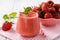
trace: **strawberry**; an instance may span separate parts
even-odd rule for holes
[[[54,3],[54,2],[50,0],[46,3],[49,4],[50,9],[53,5]]]
[[[51,13],[53,14],[56,13],[56,9],[54,7],[50,7],[52,8],[49,8]]]
[[[45,2],[42,2],[41,5],[42,6]]]
[[[57,8],[56,9],[57,11],[60,7],[60,4],[53,4],[53,7]]]
[[[54,4],[54,2],[50,0],[46,3],[50,4]]]
[[[42,1],[41,6],[44,4],[47,4],[45,5],[49,6],[49,4],[45,2],[43,2]]]
[[[60,12],[60,7],[58,11]]]
[[[54,15],[53,13],[53,17],[57,19],[60,19],[60,14],[59,13],[55,13]]]
[[[34,16],[36,12],[32,11],[31,11],[26,15],[30,17]]]
[[[23,13],[25,12],[19,12],[20,14],[20,16],[27,16]]]
[[[58,12],[60,15],[60,9],[59,7]]]
[[[34,7],[32,10],[32,11],[37,12],[39,9],[39,7]]]
[[[45,12],[50,12],[49,8],[47,4],[48,3],[43,3],[42,6],[42,11]]]
[[[11,22],[7,22],[7,21],[3,23],[2,29],[3,31],[7,31],[11,29],[12,27],[12,23]]]
[[[52,13],[46,13],[44,17],[45,19],[49,18],[53,18],[54,17],[50,14]]]

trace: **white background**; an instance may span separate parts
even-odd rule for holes
[[[49,0],[0,0],[0,27],[1,27],[4,20],[3,20],[2,16],[5,14],[7,14],[13,11],[20,12],[18,11],[22,11],[23,8],[27,6],[36,6],[37,5],[38,6],[41,2],[45,1],[45,2]],[[60,3],[60,0],[51,0],[54,1],[56,3]]]

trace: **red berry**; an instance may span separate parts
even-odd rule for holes
[[[20,12],[20,16],[27,16],[23,13],[25,12]]]
[[[54,7],[51,7],[50,10],[51,13],[56,13],[56,11]]]
[[[42,11],[45,12],[50,12],[49,8],[48,7],[47,3],[43,3],[42,6]]]
[[[51,8],[53,6],[54,2],[50,0],[47,2],[49,8]]]
[[[31,11],[27,14],[29,17],[35,16],[35,13],[37,12]]]
[[[60,9],[59,7],[58,13],[60,14]]]
[[[44,17],[45,19],[49,18],[53,18],[54,17],[50,14],[52,13],[46,13]]]
[[[45,2],[42,2],[41,5],[42,6]]]
[[[37,12],[39,9],[39,7],[34,7],[32,10],[32,11]]]
[[[54,6],[57,10],[58,9],[60,8],[60,4],[53,4],[53,8]]]
[[[50,4],[54,4],[54,2],[50,0],[46,3]]]
[[[60,19],[60,14],[59,13],[55,13],[53,16],[54,18],[59,19]]]
[[[11,29],[12,25],[12,23],[10,22],[4,22],[2,28],[2,30],[7,31]]]
[[[60,7],[58,11],[60,12]]]
[[[49,6],[49,4],[45,2],[43,2],[42,1],[41,6],[44,4],[47,4],[45,5]]]
[[[46,2],[43,2],[39,5],[41,6]]]

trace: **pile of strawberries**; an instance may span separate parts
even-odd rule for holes
[[[27,11],[28,12],[30,12],[27,14],[31,13],[32,14],[36,12],[38,13],[40,18],[46,19],[51,18],[60,19],[60,4],[56,4],[52,1],[50,0],[46,2],[42,2],[39,6],[39,7],[36,6],[32,8],[30,7],[25,8],[28,10],[25,10],[25,15]],[[31,10],[31,12],[28,11]]]
[[[39,17],[42,18],[46,19],[51,18],[53,18],[60,19],[60,4],[56,4],[52,1],[47,1],[49,2],[42,2],[39,7],[37,7],[33,8],[33,11],[38,11]]]

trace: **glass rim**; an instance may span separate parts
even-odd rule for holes
[[[29,19],[38,17],[38,13],[35,13],[36,15],[30,17],[28,16],[29,17],[21,16],[19,13],[19,17],[25,18]]]

